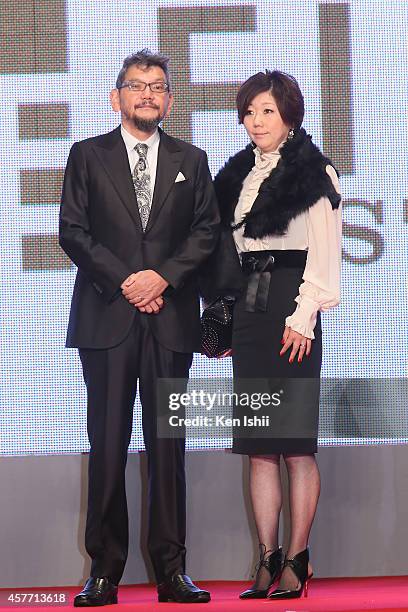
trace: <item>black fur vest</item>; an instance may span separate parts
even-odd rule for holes
[[[280,150],[281,158],[271,173],[262,183],[253,206],[239,226],[245,225],[244,236],[252,238],[262,238],[268,235],[284,235],[291,220],[305,211],[323,196],[328,196],[333,208],[338,208],[341,198],[334,188],[330,178],[326,171],[326,166],[332,162],[323,155],[302,127],[292,139],[286,141]],[[214,184],[219,204],[222,223],[228,227],[233,223],[235,210],[244,180],[255,164],[253,145],[249,144],[246,148],[230,158],[214,179]]]

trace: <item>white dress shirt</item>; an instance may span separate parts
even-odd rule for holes
[[[330,201],[327,197],[322,197],[307,210],[290,221],[286,233],[282,236],[269,236],[259,239],[247,238],[243,236],[244,226],[233,233],[238,252],[270,250],[307,250],[307,259],[302,282],[299,288],[299,293],[295,300],[297,304],[295,311],[286,318],[286,325],[306,337],[312,339],[318,311],[325,311],[337,305],[340,299],[341,233],[341,203],[338,209],[333,210]],[[264,154],[256,147],[255,152],[255,165],[245,179],[235,211],[234,223],[238,223],[251,208],[256,198],[261,184],[276,166],[280,158],[279,150]],[[341,193],[337,175],[333,167],[328,165],[326,170],[337,192]]]
[[[155,184],[160,136],[158,129],[146,141],[141,141],[131,134],[121,125],[121,134],[125,144],[128,156],[129,166],[132,173],[135,166],[139,158],[138,154],[134,148],[138,143],[146,144],[148,146],[147,157],[147,166],[150,176],[151,198],[153,195]]]

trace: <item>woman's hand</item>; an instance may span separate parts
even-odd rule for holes
[[[298,352],[298,362],[301,363],[304,355],[309,356],[311,351],[312,340],[303,336],[299,333],[286,326],[283,334],[282,341],[283,346],[280,352],[281,357],[292,345],[292,349],[289,358],[289,363],[293,362]]]
[[[218,359],[231,356],[232,354],[232,349],[228,349],[223,353],[216,357],[218,358]]]

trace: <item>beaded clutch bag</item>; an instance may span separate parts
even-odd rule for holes
[[[201,339],[201,352],[208,357],[218,357],[226,351],[231,349],[232,337],[233,310],[235,299],[230,297],[218,298],[207,307],[203,311],[201,319],[202,341]]]

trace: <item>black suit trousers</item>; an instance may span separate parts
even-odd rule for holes
[[[122,577],[128,553],[128,516],[125,483],[125,473],[128,447],[131,435],[133,409],[139,378],[139,390],[142,407],[142,424],[148,463],[149,489],[148,493],[149,515],[148,548],[158,583],[175,574],[185,572],[186,495],[185,490],[185,439],[166,439],[157,437],[157,378],[187,378],[192,361],[193,353],[176,353],[161,346],[150,332],[147,316],[161,316],[137,313],[134,325],[125,340],[115,347],[107,349],[79,349],[88,396],[88,433],[90,441],[88,507],[85,544],[92,561],[91,575],[95,577],[106,576],[117,585]]]

